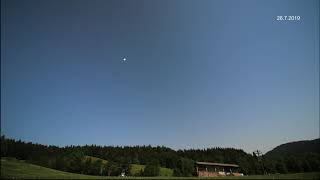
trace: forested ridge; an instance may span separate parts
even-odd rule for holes
[[[246,174],[253,174],[303,172],[320,171],[320,154],[315,152],[307,153],[306,151],[304,156],[293,156],[281,158],[274,158],[266,156],[257,157],[255,154],[249,154],[240,149],[228,148],[218,148],[175,150],[162,146],[101,146],[95,145],[73,146],[60,147],[37,144],[29,142],[25,142],[18,140],[9,139],[1,135],[1,157],[14,157],[35,164],[59,170],[76,173],[95,175],[116,176],[123,172],[127,175],[144,176],[158,176],[160,167],[166,167],[174,170],[173,176],[195,176],[195,169],[194,167],[195,161],[203,161],[225,163],[231,163],[240,165],[240,171]],[[137,164],[146,165],[144,169],[137,174],[130,174],[130,168],[132,168],[132,164]],[[108,161],[106,163],[99,159],[93,160],[85,156],[97,157]]]
[[[278,146],[272,150],[266,153],[265,156],[266,159],[271,159],[274,161],[279,162],[278,164],[281,168],[281,164],[285,162],[286,166],[282,167],[285,172],[289,171],[290,172],[304,172],[315,171],[319,172],[320,170],[320,139],[318,138],[319,139],[300,141],[292,142],[283,144]]]
[[[290,155],[299,156],[304,155],[310,153],[315,153],[315,154],[320,152],[320,139],[316,139],[312,140],[309,140],[292,142],[288,143],[282,144],[278,146],[272,150],[266,153],[266,156],[272,158],[280,158],[284,156]]]

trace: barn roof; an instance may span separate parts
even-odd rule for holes
[[[198,162],[200,161],[196,162],[196,164],[201,165],[217,166],[228,167],[239,167],[239,165],[233,164],[228,164],[220,163],[206,162]]]

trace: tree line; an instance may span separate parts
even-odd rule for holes
[[[36,144],[19,140],[9,139],[1,135],[1,157],[14,157],[35,164],[42,166],[64,171],[91,175],[112,176],[117,176],[122,173],[128,175],[132,175],[130,169],[132,168],[131,164],[137,164],[146,165],[144,169],[139,173],[133,175],[144,176],[159,176],[160,167],[172,168],[175,176],[195,176],[195,161],[202,161],[238,164],[241,172],[247,175],[253,174],[276,173],[319,171],[320,160],[319,155],[309,154],[307,158],[288,157],[274,160],[263,157],[260,159],[254,154],[249,154],[240,149],[228,148],[213,148],[201,149],[175,150],[162,146],[99,146],[95,145],[73,146],[59,147]],[[90,158],[84,158],[87,156],[102,158],[94,161]],[[109,161],[105,164],[101,159]]]

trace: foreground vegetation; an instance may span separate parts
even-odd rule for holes
[[[118,177],[98,176],[94,176],[78,174],[65,172],[39,166],[27,163],[24,161],[13,158],[1,158],[1,178],[10,179],[70,179],[188,179],[192,180],[209,179],[320,179],[320,173],[308,173],[286,174],[264,175],[258,175],[239,177],[234,177],[212,178],[185,177]]]
[[[147,165],[134,164],[130,164],[128,168],[129,168],[129,170],[128,174],[132,176],[141,176],[145,170],[146,166]],[[91,156],[85,156],[84,161],[89,161],[95,164],[97,161],[101,161],[102,163],[102,165],[107,165],[108,161],[103,159]],[[159,167],[159,176],[173,176],[173,170],[168,168]]]
[[[45,179],[43,178],[52,179],[56,178],[59,179],[94,179],[101,178],[103,177],[96,176],[84,175],[66,172],[60,171],[31,164],[25,162],[25,161],[14,159],[16,158],[1,158],[1,178],[10,179]]]
[[[195,168],[195,161],[201,161],[236,164],[240,165],[239,172],[246,175],[269,174],[288,174],[308,172],[320,172],[320,153],[317,151],[320,147],[320,139],[310,141],[296,142],[282,145],[269,152],[264,156],[259,156],[247,153],[240,149],[226,148],[193,149],[185,150],[175,150],[162,146],[153,147],[151,146],[99,146],[93,145],[60,147],[29,143],[6,138],[1,135],[1,157],[15,157],[16,159],[23,160],[28,163],[52,169],[79,174],[102,176],[118,176],[122,174],[139,177],[143,176],[148,177],[154,176],[155,177],[163,176],[172,177],[193,177],[196,175]]]

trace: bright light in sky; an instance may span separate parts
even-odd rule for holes
[[[126,61],[126,58],[123,58],[123,61]]]

